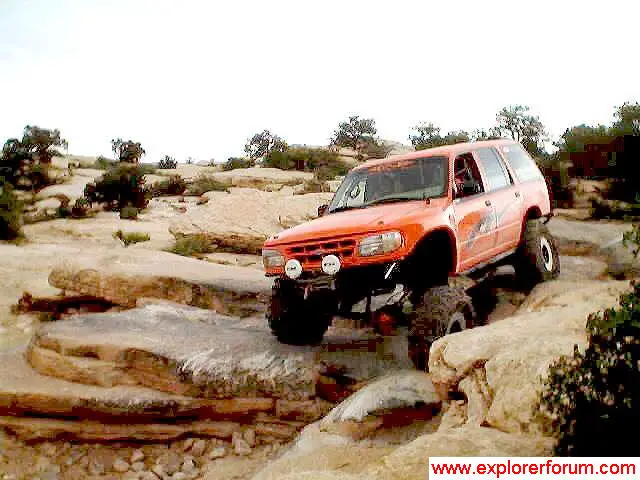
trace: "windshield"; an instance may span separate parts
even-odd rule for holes
[[[354,208],[361,208],[374,204],[397,201],[405,201],[439,197],[446,195],[447,191],[448,165],[447,157],[441,156],[433,156],[381,164],[363,169],[352,170],[346,177],[336,192],[328,210],[330,212]]]

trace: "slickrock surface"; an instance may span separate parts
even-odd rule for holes
[[[212,309],[220,313],[227,313],[245,316],[264,309],[262,303],[270,292],[272,282],[256,269],[216,264],[163,252],[140,249],[113,249],[98,251],[65,259],[52,270],[48,280],[51,285],[61,289],[102,298],[126,307],[135,307],[137,298],[148,297],[166,299],[179,303]]]

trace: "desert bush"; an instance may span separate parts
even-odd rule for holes
[[[0,240],[12,240],[18,238],[21,234],[21,223],[22,205],[15,195],[13,190],[13,186],[0,177]]]
[[[589,315],[587,324],[588,340],[586,349],[583,353],[575,345],[573,357],[563,356],[551,366],[540,397],[540,411],[551,431],[556,437],[555,454],[561,456],[635,456],[638,448],[621,433],[640,424],[640,316],[640,283],[631,282],[632,292],[620,295],[617,307],[603,310]],[[625,244],[633,243],[635,256],[640,253],[640,227],[636,225],[624,237]]]
[[[640,195],[634,203],[628,203],[623,201],[594,198],[591,199],[591,217],[597,219],[616,219],[627,220],[636,218],[640,218]]]
[[[75,202],[71,209],[70,214],[71,217],[76,219],[85,218],[88,216],[89,208],[89,202],[84,198],[78,198]]]
[[[191,256],[198,257],[204,254],[211,253],[215,250],[214,246],[210,240],[208,239],[206,235],[193,235],[176,238],[175,245],[168,250],[169,252],[184,256]]]
[[[177,167],[177,162],[174,158],[167,155],[165,155],[160,161],[158,165],[158,168],[163,169],[176,169]]]
[[[151,191],[152,196],[155,197],[165,195],[181,195],[185,192],[187,188],[187,184],[183,178],[178,175],[171,175],[168,179],[164,179],[153,184]]]
[[[107,158],[103,156],[98,156],[95,161],[91,166],[91,168],[103,170],[106,170],[114,166],[117,162],[114,161]]]
[[[263,160],[263,165],[269,167],[278,168],[284,170],[296,170],[314,172],[317,179],[322,181],[332,179],[339,175],[343,175],[347,173],[349,169],[339,158],[336,153],[327,149],[318,149],[300,147],[296,148],[292,148],[286,151],[273,151]]]
[[[126,219],[135,220],[138,218],[139,210],[137,207],[129,205],[123,207],[120,209],[120,213],[119,215],[120,219]]]
[[[187,191],[187,195],[194,195],[198,196],[210,191],[228,191],[228,187],[224,184],[216,180],[213,176],[205,174],[201,174],[192,181],[191,185],[188,186]]]
[[[148,202],[150,196],[150,192],[145,185],[144,170],[141,166],[134,164],[120,163],[111,168],[94,183],[89,183],[85,188],[85,197],[90,205],[94,203],[103,204],[106,210],[114,210],[119,211],[128,206],[132,206],[139,210],[145,208]]]
[[[148,241],[150,240],[150,236],[148,233],[140,232],[128,232],[126,233],[121,230],[119,230],[113,233],[113,238],[118,239],[127,247],[132,244]]]
[[[253,166],[253,162],[249,158],[237,157],[231,157],[223,164],[223,170],[228,171],[241,168],[248,168]]]

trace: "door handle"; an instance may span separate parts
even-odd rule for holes
[[[518,191],[515,192],[515,197],[519,198],[520,196],[520,192]]]
[[[491,201],[489,200],[485,200],[485,205],[487,206],[491,206]]]

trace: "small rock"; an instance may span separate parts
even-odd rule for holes
[[[181,470],[186,473],[190,473],[195,471],[196,469],[197,471],[197,465],[195,460],[192,456],[188,455],[185,458],[184,462],[183,462]]]
[[[174,474],[171,477],[172,480],[188,480],[188,476],[184,473],[182,472],[178,472]]]
[[[209,452],[207,456],[208,458],[213,460],[214,459],[225,457],[227,453],[227,450],[225,446],[218,446],[216,447],[215,447]]]
[[[154,473],[147,471],[139,474],[138,478],[140,479],[138,480],[158,480],[159,476],[158,478]]]
[[[127,461],[120,458],[119,458],[115,460],[113,464],[113,468],[116,472],[123,473],[129,470],[130,466],[128,462]]]
[[[249,455],[251,452],[251,448],[239,432],[234,432],[232,439],[232,444],[234,451],[235,455]]]
[[[192,447],[191,450],[192,455],[197,456],[201,456],[204,454],[207,445],[205,440],[201,439],[198,439],[198,440],[194,442]]]
[[[191,438],[189,438],[185,440],[183,444],[183,451],[185,451],[185,452],[191,449],[195,441],[195,439]]]
[[[139,475],[138,473],[129,471],[130,472],[126,472],[122,477],[122,480],[137,480],[139,479]]]
[[[90,474],[94,476],[103,475],[105,472],[104,464],[103,466],[101,463],[95,462],[90,462],[88,469]]]
[[[136,462],[131,465],[131,469],[136,472],[141,472],[145,469],[145,465],[144,463],[139,461],[140,462]]]
[[[254,429],[248,428],[243,433],[243,438],[250,447],[254,447],[256,443],[256,434]]]
[[[57,453],[57,449],[55,444],[49,443],[47,442],[42,445],[42,451],[46,456],[51,457],[55,456]]]
[[[131,463],[134,463],[142,461],[145,457],[145,456],[142,450],[138,449],[132,453],[131,459]]]
[[[162,479],[166,474],[165,470],[163,465],[155,464],[151,469],[152,472],[158,477]]]

